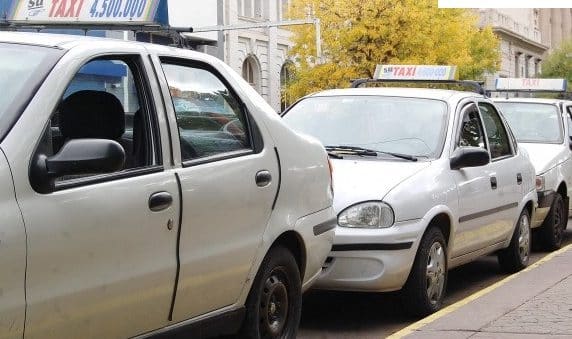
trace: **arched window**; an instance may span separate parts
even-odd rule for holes
[[[282,66],[280,73],[281,98],[281,111],[284,111],[289,105],[293,103],[291,98],[286,94],[285,89],[287,85],[292,79],[294,74],[295,68],[294,64],[290,61],[286,61]]]
[[[260,92],[260,69],[257,60],[252,56],[248,56],[244,61],[242,67],[242,75],[245,80],[255,89]]]

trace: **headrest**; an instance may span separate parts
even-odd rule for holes
[[[112,94],[102,91],[85,90],[76,92],[64,99],[60,105],[59,114],[60,131],[63,137],[70,139],[88,138],[109,139],[115,140],[120,138],[125,133],[125,114],[121,102]]]

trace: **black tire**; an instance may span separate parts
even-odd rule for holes
[[[562,245],[563,235],[567,225],[567,206],[565,206],[563,197],[560,194],[556,193],[551,207],[542,225],[537,232],[537,239],[541,250],[552,251],[561,248]]]
[[[300,273],[295,259],[290,251],[283,247],[278,246],[270,249],[262,263],[251,288],[246,304],[246,315],[240,333],[240,338],[262,339],[267,338],[295,338],[297,333],[301,315],[302,295]]]
[[[531,246],[531,238],[530,217],[529,213],[526,209],[521,212],[511,239],[509,247],[498,252],[498,259],[500,267],[504,272],[513,273],[521,270],[527,266],[530,258]]]
[[[414,316],[419,316],[423,317],[435,312],[441,308],[446,290],[448,272],[447,251],[446,242],[441,230],[435,227],[430,227],[423,237],[419,246],[413,266],[402,292],[407,312]],[[434,266],[436,274],[432,277],[428,276],[429,266]],[[431,254],[434,249],[441,252],[436,255],[439,260],[432,260]],[[430,284],[436,286],[430,293],[429,288]],[[439,259],[445,258],[443,261]]]

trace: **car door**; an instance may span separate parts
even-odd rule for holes
[[[493,104],[483,101],[479,101],[478,105],[484,125],[491,156],[490,172],[491,180],[496,180],[496,188],[492,187],[495,194],[494,198],[498,205],[495,210],[493,224],[490,229],[492,238],[490,243],[495,243],[506,240],[512,233],[513,228],[519,215],[518,207],[523,198],[523,178],[525,174],[526,167],[525,160],[522,156],[517,156],[515,146],[511,139],[505,123]]]
[[[270,141],[264,138],[244,103],[230,84],[215,67],[203,62],[172,58],[162,58],[157,66],[165,74],[166,82],[162,87],[168,103],[186,100],[188,105],[169,105],[172,110],[171,124],[178,127],[173,134],[173,144],[180,149],[181,168],[177,170],[182,189],[183,212],[179,247],[180,271],[173,319],[177,321],[197,316],[236,303],[246,283],[256,253],[262,242],[262,237],[270,216],[279,183],[279,172],[277,156]],[[187,106],[194,109],[185,110]]]
[[[169,152],[165,126],[154,106],[147,76],[150,65],[136,50],[141,48],[132,47],[124,55],[116,48],[110,49],[108,56],[97,50],[98,58],[90,59],[91,53],[71,50],[60,62],[46,80],[3,144],[14,175],[15,189],[27,232],[26,319],[25,338],[125,338],[167,325],[176,274],[176,232],[173,227],[179,220],[178,187],[174,173],[164,168],[162,155]],[[57,177],[50,185],[43,185],[48,176],[40,173],[42,161],[61,151],[65,144],[86,139],[113,140],[125,149],[126,161],[119,172],[68,176]]]
[[[489,164],[484,166],[464,168],[452,171],[452,174],[457,186],[459,199],[459,222],[454,241],[451,257],[456,258],[467,255],[468,256],[490,244],[490,230],[494,223],[494,214],[498,205],[492,183],[493,172]],[[467,102],[461,109],[460,120],[458,125],[455,148],[464,147],[480,147],[488,150],[488,146],[482,122],[477,105],[473,102]]]

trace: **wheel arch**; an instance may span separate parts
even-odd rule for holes
[[[557,192],[562,195],[563,198],[566,198],[568,195],[567,186],[565,182],[561,182],[557,189]]]
[[[292,230],[289,230],[279,235],[270,247],[271,248],[278,246],[283,246],[291,252],[295,259],[300,272],[300,277],[303,282],[306,265],[306,260],[307,256],[306,249],[304,242],[301,236],[296,232]]]

